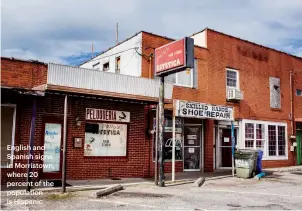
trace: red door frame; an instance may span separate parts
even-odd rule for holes
[[[45,174],[41,168],[40,179],[52,179],[57,180],[62,178],[62,161],[63,153],[62,149],[63,133],[63,120],[59,119],[61,118],[51,117],[44,117],[43,120],[42,124],[41,141],[41,146],[44,146],[45,140],[45,127],[46,123],[62,124],[61,125],[61,133],[60,152],[60,168],[59,172],[47,172]],[[40,154],[43,154],[44,156],[44,151]],[[44,164],[44,161],[43,162]]]
[[[222,135],[219,141],[220,141],[221,153],[221,167],[232,167],[232,144],[231,129],[229,128],[221,128],[222,130]],[[237,128],[235,128],[234,130],[235,142],[235,146],[237,142]],[[229,138],[229,142],[224,142],[224,137],[228,137]],[[223,135],[226,134],[228,135]]]

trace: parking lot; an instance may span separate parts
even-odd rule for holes
[[[12,196],[8,197],[2,193],[2,209],[9,210],[17,209],[34,210],[46,209],[53,210],[59,209],[64,210],[68,209],[85,210],[160,210],[252,210],[282,210],[287,209],[302,210],[302,171],[291,172],[275,173],[260,180],[234,178],[230,177],[219,179],[213,179],[207,180],[200,188],[193,184],[175,185],[162,188],[147,184],[128,187],[123,190],[102,198],[97,198],[91,197],[96,191],[81,191],[72,193],[59,197],[52,193],[45,194],[41,196],[32,196],[33,199],[42,199],[42,204],[38,205],[10,205],[6,203],[7,199],[12,199]]]

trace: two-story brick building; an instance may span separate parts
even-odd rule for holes
[[[165,80],[174,83],[173,94],[173,99],[215,105],[225,106],[234,108],[235,126],[235,136],[237,148],[244,149],[263,149],[263,167],[270,167],[288,166],[301,164],[301,135],[302,99],[301,95],[302,83],[302,58],[298,57],[247,41],[206,28],[202,31],[190,36],[194,39],[195,69],[174,74],[165,78]],[[176,171],[208,171],[231,166],[231,136],[230,121],[223,121],[206,118],[202,119],[188,118],[176,118]],[[142,31],[102,53],[93,59],[81,65],[83,67],[141,77],[154,78],[154,49],[173,41],[173,39]],[[166,110],[165,147],[166,171],[170,171],[172,127],[172,104],[166,104]]]

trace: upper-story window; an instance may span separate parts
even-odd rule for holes
[[[302,89],[296,89],[296,95],[298,96],[302,96]]]
[[[177,86],[180,86],[193,88],[197,88],[197,82],[198,84],[197,77],[197,61],[195,58],[195,61],[194,68],[185,70],[171,75],[166,76],[165,79],[166,82],[173,83]]]
[[[270,107],[273,109],[281,109],[281,91],[280,82],[280,78],[273,77],[269,77],[270,95]]]
[[[239,72],[236,70],[227,68],[226,71],[226,82],[227,88],[239,89]]]
[[[120,56],[118,57],[116,57],[116,63],[115,72],[119,74],[120,72],[120,60],[121,60]]]
[[[109,71],[109,62],[105,63],[103,65],[103,71]]]
[[[92,69],[99,69],[100,67],[100,62],[96,62],[98,63],[93,64]]]

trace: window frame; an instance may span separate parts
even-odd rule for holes
[[[302,95],[302,89],[296,89],[296,96],[301,97]],[[300,93],[300,94],[299,95],[299,93]]]
[[[109,61],[104,63],[103,62],[103,67],[102,71],[104,72],[108,72],[110,69],[110,62]],[[108,65],[108,69],[106,70],[105,71],[104,67],[107,63]]]
[[[117,56],[116,58],[115,56],[115,73],[120,74],[121,68],[121,56]],[[118,67],[118,59],[119,61],[119,70]]]
[[[11,146],[13,146],[15,145],[15,140],[16,124],[16,113],[17,105],[15,104],[1,104],[1,108],[2,106],[7,107],[13,107],[14,109],[13,117],[12,134]],[[8,163],[12,168],[13,166],[13,158],[12,158],[14,154],[14,150],[13,147],[11,147],[11,156],[10,163]],[[3,166],[1,163],[1,168],[9,168],[6,163],[6,166]]]
[[[288,160],[288,139],[287,132],[288,134],[287,127],[287,123],[281,122],[275,122],[267,121],[255,120],[243,119],[242,122],[242,129],[241,138],[240,143],[241,141],[240,148],[243,149],[252,149],[250,148],[246,148],[245,145],[245,124],[248,123],[254,124],[254,145],[253,149],[256,149],[256,125],[259,124],[263,124],[264,126],[264,145],[263,156],[263,160]],[[269,151],[268,153],[269,148],[268,143],[269,140],[268,127],[270,125],[276,126],[276,155],[272,156],[269,156]],[[278,126],[282,126],[285,127],[285,155],[280,155],[279,157],[278,144],[278,140],[279,142],[278,135]]]
[[[97,70],[99,69],[100,62],[98,62],[92,65],[92,69]]]
[[[178,78],[178,73],[179,73],[178,71],[175,75],[175,83],[173,83],[177,86],[192,88],[193,88],[194,84],[194,78],[193,80],[194,74],[194,68],[191,68],[190,71],[190,85],[184,85],[179,83]],[[186,71],[188,70],[185,70],[182,72]]]
[[[240,90],[239,75],[239,71],[235,69],[230,68],[226,68],[226,77],[225,75],[226,83],[226,88],[229,89],[233,89]],[[236,74],[236,87],[228,86],[227,82],[228,76],[227,78],[227,73],[228,71],[235,72]]]

